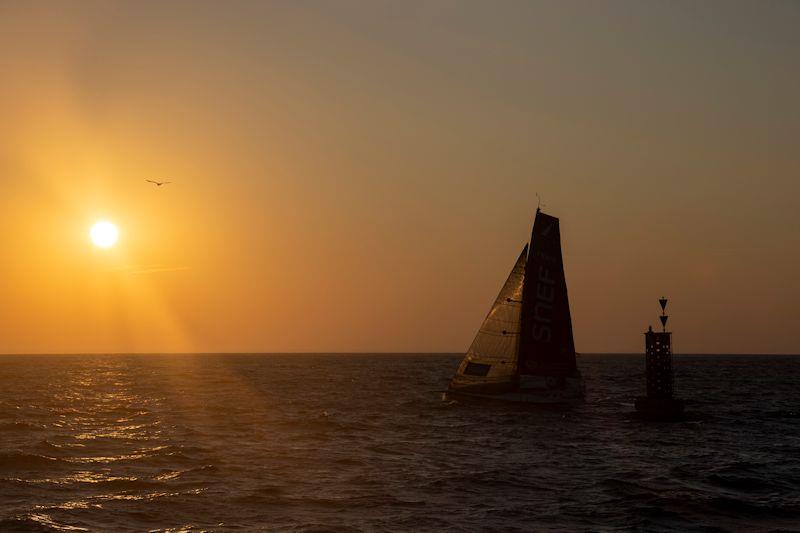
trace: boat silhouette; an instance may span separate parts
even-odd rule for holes
[[[449,385],[446,395],[454,397],[482,398],[525,403],[568,403],[582,400],[585,393],[584,383],[577,367],[570,311],[561,249],[559,219],[544,213],[537,208],[530,245],[524,247]]]

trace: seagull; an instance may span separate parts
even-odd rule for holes
[[[166,181],[162,182],[154,181],[149,179],[145,179],[145,181],[156,185],[156,186],[160,187],[160,186],[172,183],[173,182]]]

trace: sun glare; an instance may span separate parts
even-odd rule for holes
[[[119,234],[117,227],[109,221],[98,221],[91,227],[90,234],[90,238],[93,244],[101,248],[108,248],[115,244],[118,238]]]

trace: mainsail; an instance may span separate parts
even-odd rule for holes
[[[492,389],[500,391],[515,386],[517,371],[517,355],[518,351],[523,284],[528,246],[526,244],[470,347],[450,385],[451,389],[468,388]]]
[[[559,219],[543,213],[537,209],[531,240],[531,249],[525,268],[526,274],[523,287],[519,352],[519,370],[521,374],[564,377],[573,375],[577,372],[575,351],[569,305],[560,242]]]

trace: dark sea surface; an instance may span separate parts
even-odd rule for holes
[[[800,530],[800,356],[678,356],[677,389],[699,416],[681,423],[647,423],[627,417],[643,385],[641,356],[585,355],[579,361],[589,389],[586,403],[572,408],[550,409],[443,401],[441,395],[461,356],[437,355],[96,355],[90,356],[0,356],[0,531],[286,530],[291,531],[540,531],[544,530],[739,531]]]

